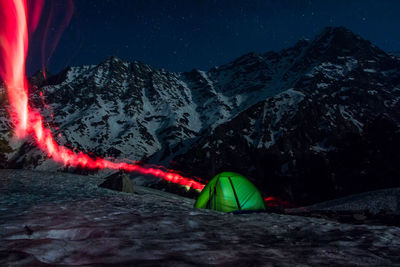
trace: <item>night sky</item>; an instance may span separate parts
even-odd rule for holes
[[[197,68],[206,70],[213,66],[226,63],[244,54],[252,51],[264,53],[270,50],[278,50],[291,46],[301,38],[311,39],[326,26],[344,26],[367,39],[386,51],[400,51],[400,1],[334,0],[315,1],[241,0],[79,0],[74,2],[75,8],[73,16],[47,66],[52,73],[57,72],[69,65],[97,64],[112,55],[131,61],[138,60],[156,67],[174,71],[186,71]],[[44,32],[39,30],[32,40],[28,64],[28,74],[40,69],[41,61],[39,46],[43,38],[39,36]],[[49,30],[49,43],[59,29],[57,23],[53,23]],[[62,17],[63,6],[59,6],[56,17]],[[44,18],[49,17],[49,11],[44,11]]]

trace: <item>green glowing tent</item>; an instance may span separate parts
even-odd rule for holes
[[[263,198],[257,188],[248,180],[243,176],[237,173],[231,172],[222,172],[209,181],[209,182],[204,188],[195,203],[194,207],[199,208],[210,209],[227,212],[260,210],[265,210],[265,206]]]

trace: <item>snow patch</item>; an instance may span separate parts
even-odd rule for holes
[[[376,70],[374,69],[363,69],[364,72],[371,73],[376,73]]]

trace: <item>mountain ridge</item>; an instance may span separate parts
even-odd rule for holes
[[[39,90],[32,90],[31,99],[34,106],[41,110],[47,125],[51,127],[58,143],[102,156],[124,158],[159,164],[178,169],[195,176],[212,177],[215,173],[229,168],[242,172],[264,191],[299,202],[319,201],[353,192],[355,184],[338,183],[337,175],[347,177],[335,153],[341,150],[351,134],[359,143],[373,142],[365,134],[365,130],[376,120],[390,129],[397,149],[397,130],[400,120],[399,106],[400,92],[400,61],[343,27],[327,27],[312,41],[301,40],[291,47],[277,52],[257,53],[248,53],[226,64],[203,71],[195,69],[187,72],[170,72],[163,69],[157,69],[140,62],[126,62],[116,57],[111,57],[97,65],[69,67],[44,81],[37,77],[32,78],[33,87],[42,90],[43,97],[38,94]],[[6,142],[12,129],[3,109],[0,124],[1,139],[5,145],[2,155],[8,159],[7,167],[46,169],[61,169],[34,148],[32,140],[15,147]],[[397,183],[393,177],[399,172],[393,171],[382,185],[394,187]],[[368,186],[364,189],[376,189],[376,175],[368,177]],[[362,172],[362,165],[359,161],[352,170]],[[314,161],[321,162],[322,169],[312,167]],[[368,150],[361,155],[368,160]],[[308,175],[314,178],[304,184]],[[322,176],[319,182],[314,176]],[[325,188],[316,194],[320,186]],[[375,129],[369,134],[377,134]]]

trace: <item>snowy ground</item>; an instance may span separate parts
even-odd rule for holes
[[[0,266],[15,265],[34,266],[59,264],[68,265],[101,265],[118,263],[124,265],[201,265],[208,264],[287,265],[362,265],[386,266],[400,264],[400,228],[393,226],[381,226],[345,224],[323,219],[288,215],[263,213],[240,215],[235,215],[192,208],[193,200],[147,189],[141,189],[133,194],[119,193],[96,187],[101,181],[97,178],[60,173],[49,173],[18,170],[0,170]]]
[[[314,210],[323,211],[321,210],[344,211],[367,211],[372,214],[387,213],[396,214],[400,214],[400,188],[390,188],[392,189],[387,189],[372,191],[341,198],[312,205],[306,208],[311,211]]]

